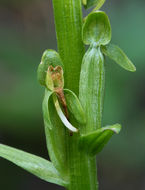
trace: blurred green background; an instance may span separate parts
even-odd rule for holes
[[[114,136],[98,157],[98,169],[100,185],[100,190],[145,190],[145,89],[144,85],[145,81],[145,0],[108,0],[102,9],[106,11],[110,18],[112,26],[112,41],[123,49],[137,67],[136,73],[130,73],[122,69],[110,60],[106,59],[106,88],[104,112],[103,124],[113,124],[117,122],[122,124],[123,129],[119,135]],[[0,3],[0,142],[48,158],[45,142],[41,105],[43,96],[44,89],[38,84],[36,76],[37,67],[40,61],[41,55],[46,48],[57,49],[51,0],[1,0]],[[64,189],[55,185],[44,182],[7,161],[0,158],[0,190],[7,190],[12,189],[16,190],[33,189],[37,190],[44,189]]]

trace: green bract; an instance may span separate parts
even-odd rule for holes
[[[54,66],[52,67],[61,66],[63,69],[63,64],[61,59],[59,55],[56,51],[48,49],[47,51],[46,49],[42,56],[41,61],[38,67],[37,73],[37,77],[40,84],[44,86],[46,86],[46,76],[48,69],[49,66]]]
[[[64,93],[67,105],[69,110],[73,115],[76,120],[81,124],[85,124],[86,122],[86,117],[83,109],[78,98],[77,97],[73,92],[67,89],[64,89]]]
[[[83,27],[82,35],[83,39],[83,42],[87,45],[94,43],[97,43],[97,45],[105,45],[109,43],[111,39],[111,28],[110,23],[108,17],[105,13],[105,12],[100,11],[97,11],[90,13],[85,20]]]
[[[64,136],[65,138],[65,129],[57,114],[55,106],[53,100],[53,93],[51,92],[47,89],[45,89],[45,94],[42,106],[43,112],[43,117],[44,121],[45,131],[47,146],[49,153],[50,158],[53,163],[55,167],[59,172],[64,174],[66,171],[65,167],[66,158],[65,141]]]
[[[103,107],[104,91],[105,80],[105,76],[104,59],[99,47],[94,46],[92,45],[87,51],[84,56],[82,63],[81,71],[80,76],[80,82],[79,87],[80,85],[79,92],[79,98],[84,109],[86,117],[86,130],[89,131],[89,132],[101,127],[102,111]]]
[[[49,100],[52,94],[53,98],[53,103],[55,106],[55,110],[56,108],[57,113],[60,118],[62,122],[69,130],[73,132],[77,132],[78,130],[74,127],[72,126],[68,120],[67,116],[63,112],[58,100],[57,94],[56,94],[54,90],[54,92],[50,91],[47,89],[45,90],[45,94],[43,102],[43,109],[44,123],[47,128],[52,129],[53,129],[55,124],[52,123],[51,120],[52,117],[50,117],[49,111],[50,113],[49,106],[51,103],[50,104]],[[77,109],[76,113],[78,111]]]
[[[119,124],[114,124],[116,125],[108,126],[104,127],[96,130],[96,131],[89,133],[86,135],[82,135],[79,142],[79,147],[81,151],[84,151],[92,156],[94,156],[94,155],[99,153],[103,148],[108,141],[109,141],[112,136],[112,135],[116,133],[117,134],[119,133],[121,129],[121,125]]]

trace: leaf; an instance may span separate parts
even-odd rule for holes
[[[86,119],[84,111],[80,102],[78,98],[71,90],[65,89],[64,88],[64,93],[67,105],[67,106],[69,110],[73,115],[74,117],[79,123],[84,124],[86,123]]]
[[[54,97],[54,102],[56,109],[57,112],[62,122],[65,126],[66,127],[71,131],[74,132],[78,132],[78,129],[77,129],[71,125],[71,124],[67,119],[63,112],[62,111],[57,98],[55,94]]]
[[[51,95],[54,93],[48,90],[45,90],[45,94],[42,105],[43,114],[44,122],[45,126],[46,126],[50,129],[54,128],[53,127],[51,122],[50,117],[48,106],[49,100],[51,96]]]
[[[71,125],[61,110],[60,106],[55,93],[50,91],[47,89],[45,89],[45,94],[43,102],[43,113],[45,128],[45,133],[46,137],[47,147],[51,161],[52,161],[56,169],[60,172],[62,176],[66,176],[67,174],[68,167],[66,157],[66,146],[65,135],[66,133],[65,128],[63,124],[65,124],[67,128],[68,128],[74,132],[75,132],[79,131]]]
[[[105,12],[101,11],[97,11],[90,13],[85,20],[83,26],[83,30],[82,34],[83,42],[87,45],[91,44],[95,42],[98,45],[105,45],[109,43],[111,39],[111,28],[109,19]]]
[[[18,166],[28,171],[38,177],[48,182],[54,183],[63,186],[67,186],[67,182],[60,178],[59,174],[55,168],[52,163],[42,158],[29,153],[24,152],[24,151],[1,144],[0,145],[0,157],[4,158],[12,162]]]
[[[82,63],[80,76],[79,91],[79,97],[80,101],[85,113],[86,119],[86,127],[85,132],[91,132],[101,127],[102,113],[103,109],[104,93],[105,79],[105,75],[104,60],[103,55],[100,50],[100,47],[92,46],[91,46],[84,55]]]
[[[86,152],[92,156],[96,155],[97,154],[104,148],[105,144],[109,141],[112,136],[112,135],[116,133],[117,134],[119,133],[121,129],[121,125],[119,124],[115,124],[115,125],[104,127],[97,130],[86,135],[82,135],[80,138],[79,145],[80,150],[82,150]]]
[[[46,74],[49,66],[53,66],[54,67],[59,66],[63,67],[63,64],[61,59],[59,55],[56,51],[49,49],[47,50],[45,50],[42,56],[41,61],[38,67],[37,74],[37,78],[40,84],[44,86],[46,86],[46,81],[45,83],[46,78]]]
[[[93,7],[91,6],[96,6],[95,10],[97,10],[101,8],[105,2],[105,0],[82,0],[82,2],[85,8],[87,9]]]
[[[109,58],[113,60],[119,65],[126,70],[133,72],[137,71],[136,70],[136,68],[131,61],[119,47],[113,44],[109,44],[106,46],[102,46],[101,48],[104,54],[109,57]]]
[[[42,106],[43,112],[44,123],[45,127],[45,131],[47,147],[51,161],[52,161],[55,167],[63,176],[66,175],[67,171],[66,151],[65,136],[65,129],[62,123],[62,122],[58,116],[56,109],[54,105],[53,97],[52,96],[53,92],[52,92],[47,89],[45,89],[45,94]]]

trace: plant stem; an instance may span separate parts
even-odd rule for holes
[[[62,59],[65,66],[64,79],[65,77],[65,86],[70,88],[73,91],[78,94],[78,90],[80,70],[83,54],[84,56],[84,46],[82,40],[81,34],[82,28],[82,21],[81,4],[81,0],[53,0],[54,13],[55,19],[56,32],[57,36],[58,47],[59,53]]]
[[[53,0],[53,4],[55,21],[58,46],[59,52],[64,64],[65,68],[65,73],[64,78],[65,82],[65,86],[73,91],[78,95],[79,83],[80,67],[81,69],[82,58],[84,54],[84,47],[81,36],[82,30],[82,17],[81,4],[81,0]],[[96,164],[96,157],[90,157],[85,153],[79,151],[78,146],[78,141],[81,134],[74,134],[71,137],[68,131],[66,131],[66,142],[67,160],[67,164],[69,168],[69,174],[70,184],[68,188],[70,190],[98,190]],[[72,118],[70,123],[74,123],[75,127],[75,122]]]

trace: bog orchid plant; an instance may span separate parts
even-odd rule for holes
[[[0,144],[0,156],[8,160],[30,172],[40,178],[48,182],[54,183],[64,187],[69,190],[98,190],[96,156],[103,148],[113,135],[119,133],[121,129],[121,124],[115,124],[102,127],[102,117],[105,82],[105,70],[104,57],[107,56],[123,68],[129,71],[134,72],[136,68],[129,59],[119,47],[110,43],[111,39],[111,28],[109,19],[105,12],[99,10],[106,0],[77,0],[53,0],[53,4],[56,30],[58,46],[58,52],[49,49],[45,51],[42,57],[41,62],[38,67],[38,80],[40,84],[44,86],[45,90],[44,98],[42,106],[46,139],[49,155],[51,162],[42,158],[2,144]],[[89,15],[83,19],[82,16],[82,3],[85,8],[95,7]],[[87,45],[88,49],[85,53],[85,45]]]

